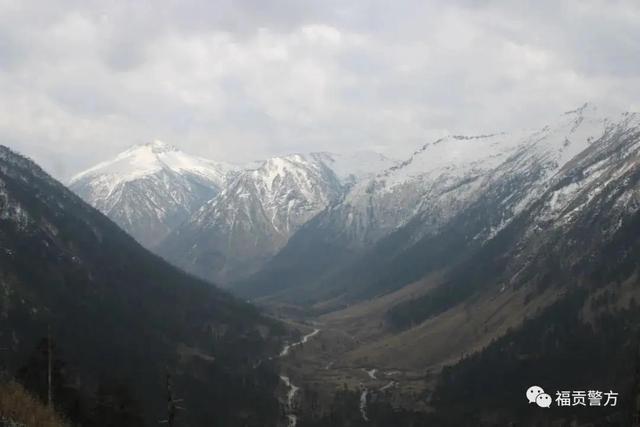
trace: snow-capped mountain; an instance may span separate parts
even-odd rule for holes
[[[555,123],[535,132],[502,133],[477,136],[449,136],[424,145],[405,161],[368,180],[360,181],[346,196],[343,201],[322,214],[315,223],[319,227],[328,226],[337,239],[345,240],[355,247],[371,244],[413,220],[423,223],[421,234],[415,234],[416,239],[424,233],[433,233],[464,209],[501,183],[508,184],[510,188],[503,188],[500,220],[484,238],[503,226],[515,215],[527,206],[545,187],[545,183],[567,163],[605,131],[606,120],[598,117],[594,107],[586,105],[580,109],[567,113]]]
[[[333,203],[338,202],[350,185],[387,167],[394,162],[376,153],[364,152],[346,155],[326,153],[298,154],[268,159],[254,169],[243,171],[217,196],[200,208],[191,219],[168,236],[161,246],[160,253],[173,262],[191,272],[206,278],[223,282],[252,273],[275,254],[301,226]]]
[[[605,137],[616,128],[629,130],[634,128],[627,116],[604,118],[594,106],[586,104],[579,109],[565,113],[553,123],[537,131],[467,137],[453,135],[425,145],[405,161],[384,171],[373,178],[358,182],[340,203],[333,205],[318,215],[289,240],[288,245],[246,287],[255,288],[277,281],[280,288],[293,287],[315,267],[318,274],[335,283],[341,282],[327,272],[330,268],[340,272],[336,276],[351,277],[343,269],[353,269],[353,276],[362,276],[363,269],[375,270],[365,265],[367,261],[359,255],[359,266],[353,268],[349,254],[370,252],[375,264],[382,265],[381,258],[391,259],[432,236],[435,242],[442,233],[450,233],[446,241],[460,250],[483,244],[496,236],[516,218],[534,204],[588,151],[604,144]],[[310,266],[302,262],[306,259],[323,259],[324,266]],[[318,282],[318,278],[308,277],[307,282]],[[335,256],[320,255],[328,252],[328,247]],[[566,200],[565,195],[559,195],[555,200]],[[283,277],[291,283],[284,283]]]
[[[153,248],[176,226],[184,221],[205,202],[215,196],[237,172],[237,167],[189,155],[168,144],[158,141],[134,146],[120,154],[113,159],[99,164],[73,177],[68,186],[86,201],[104,213],[148,248]]]
[[[537,266],[533,260],[556,253],[558,263],[569,270],[582,270],[591,262],[590,258],[612,242],[616,234],[626,234],[620,231],[633,223],[640,209],[640,113],[626,113],[616,120],[607,120],[601,136],[593,140],[588,148],[574,157],[565,167],[549,180],[546,190],[524,215],[524,220],[518,247],[508,268],[511,284],[527,271],[532,272]],[[620,258],[627,254],[619,253]],[[609,269],[615,268],[610,264]]]
[[[429,253],[437,245],[446,247],[442,262],[417,270],[410,280],[442,266],[450,267],[444,284],[432,293],[392,308],[392,315],[403,327],[431,318],[456,306],[475,301],[474,309],[481,313],[482,295],[492,300],[500,293],[508,301],[524,300],[524,305],[508,303],[496,311],[491,311],[491,318],[504,319],[507,312],[520,314],[518,324],[525,316],[527,307],[544,307],[564,298],[573,291],[600,293],[607,287],[607,293],[623,300],[636,292],[640,244],[640,113],[627,113],[606,121],[597,134],[582,134],[588,141],[587,147],[568,161],[531,196],[527,196],[526,200],[534,199],[505,226],[483,244],[472,237],[492,216],[487,207],[501,208],[491,194],[487,194],[491,204],[479,202],[457,218],[451,227],[435,238],[414,246],[383,266],[388,270],[396,270],[401,257],[412,259]],[[448,245],[457,236],[458,245]],[[572,309],[582,310],[579,304]],[[537,310],[528,315],[539,314]]]

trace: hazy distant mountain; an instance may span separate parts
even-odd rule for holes
[[[158,141],[135,146],[120,154],[114,159],[101,163],[73,177],[70,182],[69,187],[90,204],[103,212],[146,247],[153,248],[176,226],[184,221],[205,202],[217,194],[237,171],[235,166],[187,155],[171,145]]]
[[[253,273],[282,248],[291,236],[304,224],[327,207],[339,201],[347,189],[360,180],[388,167],[392,161],[376,153],[362,152],[348,155],[340,155],[327,153],[299,154],[268,159],[253,169],[243,171],[237,176],[214,198],[201,207],[190,219],[168,236],[159,249],[160,253],[168,259],[189,271],[207,279],[226,281]]]
[[[254,426],[275,425],[280,416],[274,390],[279,380],[266,364],[255,364],[278,350],[272,336],[281,326],[262,317],[254,308],[227,295],[209,284],[187,275],[146,250],[104,216],[45,173],[33,163],[0,145],[0,345],[3,349],[3,364],[13,372],[27,362],[38,343],[50,330],[56,344],[55,356],[67,362],[64,370],[68,383],[64,384],[56,377],[55,409],[64,412],[68,409],[81,418],[83,405],[93,416],[91,424],[85,419],[73,419],[79,425],[134,425],[97,420],[91,405],[98,405],[96,410],[121,414],[139,409],[147,425],[155,425],[167,415],[166,373],[172,374],[175,394],[183,399],[189,410],[180,415],[181,424],[205,425],[213,419],[228,426]],[[116,384],[117,396],[108,394],[109,384]],[[159,155],[147,147],[138,149]]]

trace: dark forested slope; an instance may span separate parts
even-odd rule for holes
[[[175,397],[184,399],[181,405],[187,408],[178,415],[189,425],[260,426],[273,425],[278,416],[278,406],[273,391],[279,380],[267,364],[257,363],[267,354],[275,350],[281,327],[260,315],[253,307],[235,299],[204,282],[187,275],[148,252],[114,224],[41,170],[36,164],[0,146],[0,346],[4,349],[2,357],[8,371],[42,388],[38,358],[38,344],[50,331],[57,358],[65,362],[59,378],[70,393],[58,393],[54,398],[60,400],[72,395],[77,397],[59,403],[83,424],[110,425],[104,407],[117,411],[117,398],[125,399],[132,412],[138,412],[147,425],[154,425],[167,416],[167,372],[171,377]]]

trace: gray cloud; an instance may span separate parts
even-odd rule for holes
[[[328,150],[338,151],[374,148],[393,154],[408,151],[421,142],[448,132],[471,133],[541,126],[561,112],[590,100],[605,110],[640,108],[640,5],[635,1],[530,0],[526,1],[338,1],[258,0],[50,1],[0,0],[0,141],[30,155],[61,179],[134,143],[155,139],[164,139],[188,151],[222,160],[239,162],[295,151]]]

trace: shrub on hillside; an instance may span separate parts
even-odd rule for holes
[[[42,402],[31,395],[17,382],[12,381],[0,384],[0,427],[66,427],[66,425],[59,417],[52,408],[45,406]]]

